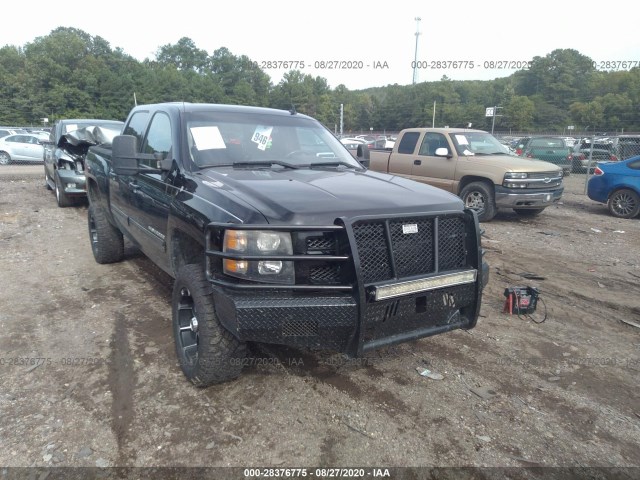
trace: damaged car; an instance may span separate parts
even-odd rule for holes
[[[113,138],[120,133],[124,123],[120,121],[110,120],[69,119],[56,122],[50,133],[49,141],[45,144],[43,154],[46,188],[55,191],[56,200],[59,207],[66,207],[72,205],[75,201],[86,197],[86,183],[84,161],[85,156],[90,146],[105,144],[110,144]]]

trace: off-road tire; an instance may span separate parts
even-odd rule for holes
[[[94,258],[97,263],[102,264],[114,263],[120,261],[124,256],[124,239],[122,233],[109,222],[104,211],[93,203],[88,210],[88,221],[89,237]]]
[[[620,218],[635,218],[640,212],[640,196],[632,190],[628,189],[620,189],[612,193],[609,198],[607,205],[610,212],[613,216]]]
[[[59,177],[58,173],[56,171],[55,176],[55,193],[57,204],[60,208],[65,208],[71,206],[73,203],[73,199],[68,195],[65,192]]]
[[[544,208],[526,209],[513,209],[515,213],[516,213],[521,216],[526,217],[534,217],[538,215],[543,212],[546,207],[542,207]]]
[[[191,264],[183,266],[178,272],[173,286],[172,306],[174,337],[177,357],[183,373],[195,386],[204,387],[233,380],[240,375],[247,350],[246,343],[238,340],[222,326],[215,312],[211,286],[200,265]]]
[[[461,190],[460,195],[464,203],[466,208],[470,208],[476,211],[478,216],[478,220],[482,222],[492,220],[498,212],[495,203],[495,196],[493,187],[485,182],[478,181],[470,183]]]

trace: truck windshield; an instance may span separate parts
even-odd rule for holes
[[[478,155],[505,155],[509,154],[508,148],[500,143],[493,135],[485,132],[459,132],[451,135],[456,149],[459,155],[467,156]]]
[[[187,143],[192,160],[199,167],[242,165],[244,168],[254,163],[257,167],[282,162],[294,167],[309,167],[317,163],[327,164],[327,160],[355,168],[363,168],[328,130],[315,120],[294,115],[289,116],[265,114],[211,111],[189,113],[186,118]]]

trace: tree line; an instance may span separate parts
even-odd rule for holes
[[[238,104],[290,109],[313,116],[332,130],[339,122],[341,103],[344,109],[344,132],[394,131],[417,126],[445,126],[490,129],[492,119],[485,116],[485,108],[498,106],[495,131],[563,132],[571,124],[577,132],[640,132],[640,67],[616,71],[599,71],[591,59],[572,49],[558,49],[543,57],[534,57],[526,70],[520,70],[508,77],[482,81],[455,81],[444,76],[439,81],[351,90],[342,85],[331,88],[323,77],[304,74],[297,70],[288,71],[277,84],[246,55],[237,56],[223,46],[211,54],[197,47],[191,39],[184,37],[175,44],[159,46],[154,59],[136,60],[119,48],[112,48],[106,40],[74,28],[61,27],[23,46],[6,45],[0,49],[0,125],[41,125],[41,119],[93,117],[124,120],[133,105],[134,95],[139,104],[173,101]]]

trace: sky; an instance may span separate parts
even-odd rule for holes
[[[610,17],[603,19],[601,11],[567,2],[540,0],[521,10],[518,4],[493,0],[478,1],[434,2],[411,0],[379,3],[359,0],[344,2],[326,0],[322,2],[264,1],[249,0],[219,3],[187,0],[160,5],[155,2],[111,0],[103,3],[82,3],[66,2],[58,8],[48,0],[30,0],[26,20],[4,22],[0,32],[0,46],[10,45],[22,47],[60,27],[72,27],[106,40],[113,49],[118,48],[139,60],[154,59],[159,46],[176,44],[183,37],[189,37],[197,47],[210,53],[224,46],[235,55],[246,55],[259,64],[276,85],[287,70],[282,62],[298,62],[297,68],[308,75],[325,77],[332,89],[341,84],[352,90],[396,84],[405,85],[413,83],[417,33],[418,82],[439,80],[444,75],[453,80],[487,80],[509,75],[536,56],[543,57],[556,49],[573,48],[598,63],[608,61],[631,61],[640,64],[640,38],[632,28],[613,28]],[[628,11],[628,3],[607,2],[606,12]]]

